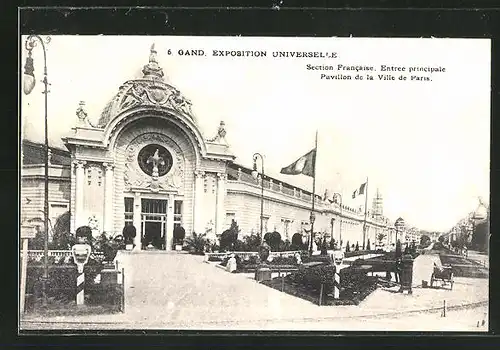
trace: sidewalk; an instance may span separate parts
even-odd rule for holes
[[[488,301],[488,279],[456,278],[453,290],[413,288],[413,295],[404,295],[392,289],[378,289],[370,295],[359,306],[318,306],[312,303],[278,291],[258,283],[246,274],[232,274],[205,263],[202,257],[180,255],[143,255],[135,257],[130,261],[123,261],[128,272],[126,281],[127,291],[126,313],[110,315],[66,316],[48,318],[29,316],[25,316],[21,323],[21,329],[183,329],[192,328],[203,329],[215,327],[239,327],[238,325],[255,325],[257,330],[261,324],[283,324],[296,323],[295,329],[301,328],[307,331],[309,322],[337,322],[364,317],[373,317],[381,319],[417,312],[442,309],[444,300],[448,308]],[[169,266],[169,269],[158,269],[154,266]],[[133,270],[134,265],[141,268]]]

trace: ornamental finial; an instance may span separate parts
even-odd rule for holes
[[[144,75],[144,78],[163,79],[164,74],[162,68],[158,65],[157,56],[157,52],[155,49],[155,44],[153,43],[150,48],[149,64],[148,62],[148,64],[144,66],[142,71]]]
[[[157,51],[155,49],[155,44],[154,42],[151,46],[150,51],[149,63],[158,63],[156,57]]]

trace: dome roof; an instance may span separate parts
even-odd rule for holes
[[[118,93],[108,102],[102,111],[98,121],[96,127],[103,128],[117,115],[126,110],[140,106],[153,106],[166,108],[185,115],[196,123],[196,119],[191,109],[191,102],[186,98],[173,86],[165,82],[163,70],[158,64],[156,57],[156,51],[153,44],[150,51],[149,62],[142,68],[143,77],[140,79],[126,81],[119,89]]]

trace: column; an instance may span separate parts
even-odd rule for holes
[[[134,238],[134,242],[135,246],[134,250],[140,250],[141,248],[142,231],[141,212],[142,207],[141,204],[141,197],[139,192],[136,192],[134,197],[133,218],[133,225],[135,226],[136,230],[136,237]]]
[[[75,199],[75,230],[82,226],[87,224],[87,223],[84,217],[84,195],[85,173],[84,168],[86,164],[86,161],[76,161],[75,164],[76,169],[75,180],[76,184]]]
[[[105,184],[104,207],[104,231],[110,234],[113,230],[113,165],[108,163],[103,163],[105,170]]]
[[[170,251],[172,247],[172,243],[174,226],[174,196],[173,194],[169,194],[168,201],[167,212],[166,233],[165,231],[166,245],[166,251]]]
[[[226,178],[226,173],[217,173],[217,194],[216,192],[217,197],[216,204],[217,202],[216,209],[216,217],[215,234],[221,234],[224,228],[225,214],[225,207],[224,205],[226,190],[225,182]]]
[[[195,171],[195,177],[194,200],[194,231],[199,234],[204,233],[205,229],[204,227],[203,208],[204,183],[204,177],[205,173],[202,171]]]

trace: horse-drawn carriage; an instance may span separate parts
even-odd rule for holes
[[[453,288],[453,284],[454,284],[452,267],[451,265],[445,266],[440,265],[442,264],[438,264],[434,263],[434,267],[432,275],[431,274],[430,286],[433,287],[436,281],[440,281],[441,283],[441,287],[448,286],[449,286],[451,291]]]

